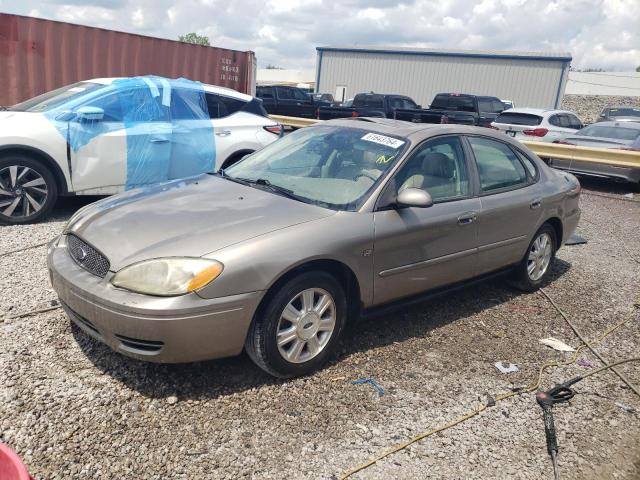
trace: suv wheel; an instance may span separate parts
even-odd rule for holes
[[[323,272],[307,272],[294,277],[279,288],[267,302],[266,306],[257,313],[249,330],[245,346],[248,354],[257,365],[267,372],[277,377],[284,378],[308,374],[324,365],[332,353],[346,323],[347,303],[343,288],[331,275]]]
[[[533,238],[522,261],[514,271],[512,275],[511,282],[516,288],[527,292],[531,292],[536,290],[546,282],[549,276],[557,248],[555,232],[552,226],[548,224],[544,224],[536,233]]]
[[[19,155],[12,155],[0,159],[0,222],[8,224],[20,224],[38,221],[48,215],[55,203],[58,195],[56,182],[52,173],[41,163],[31,158]]]

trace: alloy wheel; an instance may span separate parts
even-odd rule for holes
[[[544,232],[539,235],[532,244],[529,253],[527,263],[527,271],[529,278],[533,281],[538,281],[546,272],[549,266],[553,252],[552,240],[549,233]]]
[[[336,323],[336,308],[334,300],[330,293],[320,288],[311,288],[303,291],[294,296],[288,303],[282,313],[276,331],[276,339],[279,352],[284,359],[292,363],[304,363],[316,357],[327,345],[334,331]]]
[[[35,214],[42,209],[45,204],[49,194],[48,188],[45,180],[42,175],[33,169],[22,165],[11,165],[0,170],[0,214],[13,218],[28,217]]]

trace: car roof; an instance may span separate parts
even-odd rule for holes
[[[548,109],[536,108],[532,108],[516,107],[504,111],[504,113],[518,113],[535,115],[542,116],[549,116],[554,114],[563,113],[567,113],[575,115],[575,113],[570,111],[564,110]]]
[[[640,130],[640,122],[629,122],[609,121],[601,121],[603,122],[598,122],[591,125],[592,126],[602,126],[615,127],[632,129],[636,130]]]
[[[417,123],[378,117],[356,117],[352,118],[328,120],[316,125],[326,125],[356,128],[381,134],[400,136],[408,138],[412,140],[420,141],[432,136],[446,134],[457,134],[461,135],[468,134],[481,134],[485,136],[498,138],[499,140],[510,141],[509,137],[505,136],[502,132],[482,127],[454,124],[439,124]]]
[[[203,89],[207,92],[214,93],[226,96],[240,99],[246,101],[251,101],[253,97],[250,96],[237,91],[230,88],[211,85],[202,83]],[[107,85],[111,85],[114,81],[130,77],[105,77],[101,78],[96,78],[85,81]]]

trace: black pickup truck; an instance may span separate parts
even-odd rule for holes
[[[318,108],[318,118],[322,120],[326,120],[338,118],[357,117],[378,117],[395,118],[395,112],[399,109],[406,109],[413,110],[422,108],[409,97],[401,95],[391,94],[379,94],[373,93],[361,93],[356,95],[353,100],[351,107],[335,107],[327,106]]]
[[[316,118],[318,108],[324,106],[330,106],[332,103],[323,100],[317,101],[303,90],[295,87],[285,86],[256,86],[256,97],[261,99],[264,107],[269,114],[306,118]]]
[[[395,114],[395,119],[421,123],[444,123],[461,124],[488,127],[506,107],[497,97],[452,93],[438,93],[428,109],[421,110],[411,109],[396,109]],[[440,121],[433,121],[438,117]]]

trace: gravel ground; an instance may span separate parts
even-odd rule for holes
[[[561,108],[575,112],[581,118],[583,122],[592,123],[596,121],[603,108],[609,106],[620,106],[622,105],[640,107],[640,96],[619,96],[587,95],[578,95],[572,94],[570,95],[564,95]]]
[[[0,440],[17,450],[36,479],[49,479],[338,478],[341,472],[398,443],[458,417],[495,394],[529,383],[545,360],[569,358],[538,343],[538,339],[553,336],[577,347],[580,343],[542,294],[518,294],[497,280],[354,326],[329,367],[307,378],[276,382],[254,366],[246,356],[219,361],[173,366],[146,364],[119,356],[71,326],[60,309],[14,320],[6,317],[49,306],[56,297],[48,282],[44,246],[2,256],[15,249],[44,242],[60,232],[65,220],[83,203],[70,199],[59,206],[50,222],[28,226],[0,228],[0,331]],[[622,200],[628,189],[623,185],[586,181],[582,199],[583,219],[578,230],[590,243],[561,249],[547,292],[590,339],[628,315],[636,318],[604,341],[597,349],[610,361],[637,355],[640,342],[638,312],[632,306],[640,285],[640,248],[640,195]],[[546,452],[541,412],[530,393],[503,401],[459,426],[428,438],[353,476],[360,479],[552,478],[551,464]],[[640,400],[610,372],[577,383],[575,399],[555,409],[561,451],[559,461],[563,479],[640,478]],[[556,369],[543,376],[544,388],[589,370],[575,365]],[[352,385],[350,380],[372,376],[386,389],[381,398],[370,385]],[[519,365],[518,373],[502,374],[492,365],[499,360]],[[640,386],[640,364],[620,367],[635,384]],[[591,354],[580,357],[599,364]],[[627,412],[617,402],[636,409]]]

